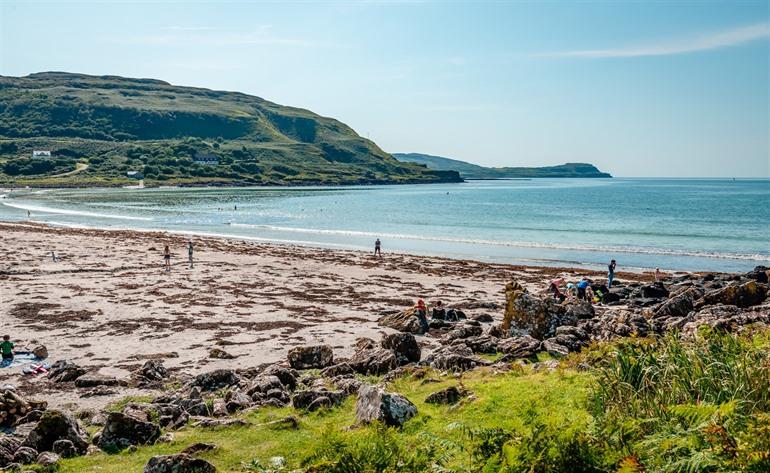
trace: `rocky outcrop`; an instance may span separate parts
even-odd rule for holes
[[[394,351],[398,358],[404,360],[403,364],[410,362],[416,362],[420,361],[421,355],[421,350],[414,336],[410,333],[397,333],[386,335],[382,340],[381,345],[384,349],[388,349]]]
[[[387,373],[395,369],[401,364],[394,350],[378,347],[372,339],[361,338],[356,343],[356,351],[347,362],[356,372],[366,375],[379,375]]]
[[[70,414],[66,412],[58,410],[47,410],[41,417],[39,421],[25,439],[23,445],[34,449],[39,452],[48,451],[52,450],[55,442],[59,440],[66,440],[70,441],[78,454],[81,455],[85,453],[88,446],[88,437],[86,432],[77,420]]]
[[[460,344],[441,347],[434,351],[425,361],[432,367],[439,370],[456,372],[460,372],[470,370],[480,366],[485,366],[490,363],[475,356],[470,348],[464,344]]]
[[[156,424],[119,412],[112,412],[108,416],[104,427],[98,439],[97,446],[103,450],[109,452],[114,452],[122,450],[132,445],[146,445],[154,443],[160,436],[160,427]]]
[[[654,317],[681,317],[686,315],[694,309],[695,302],[702,294],[702,292],[695,288],[688,288],[682,292],[668,299],[655,310]]]
[[[320,369],[333,365],[333,352],[331,346],[327,345],[317,345],[315,346],[298,347],[289,351],[288,356],[289,363],[292,368],[301,370],[306,369]]]
[[[292,398],[292,404],[295,408],[302,409],[306,409],[310,411],[316,410],[323,407],[330,407],[338,405],[343,401],[346,395],[343,391],[331,391],[324,389],[318,389],[316,390],[309,390],[296,392]]]
[[[513,337],[501,340],[498,346],[499,351],[515,359],[524,358],[534,358],[540,350],[541,341],[534,338],[528,335]]]
[[[53,364],[49,370],[48,375],[50,380],[57,383],[74,381],[79,377],[83,375],[87,372],[85,369],[74,363],[64,360],[59,360]]]
[[[424,332],[416,315],[414,309],[407,309],[407,310],[391,314],[387,314],[378,319],[378,324],[381,326],[391,328],[405,333],[418,334],[423,334]]]
[[[162,361],[156,360],[147,360],[136,373],[136,376],[151,381],[161,381],[169,377],[169,373]]]
[[[359,389],[356,407],[356,418],[359,423],[369,423],[377,421],[390,426],[402,426],[405,422],[413,417],[417,414],[417,409],[414,404],[404,397],[398,394],[388,393],[380,386],[368,385],[364,385]]]
[[[708,292],[697,303],[697,307],[700,308],[709,305],[721,304],[728,305],[733,305],[744,308],[760,304],[767,298],[767,286],[752,280],[742,284],[732,284],[726,287]]]
[[[592,311],[582,304],[567,310],[564,306],[560,305],[550,298],[542,299],[530,294],[519,283],[513,282],[506,286],[507,305],[503,326],[504,330],[508,322],[512,333],[519,335],[529,335],[537,339],[542,340],[553,336],[557,327],[563,325],[574,325],[578,318],[578,314],[582,314]]]
[[[187,454],[182,453],[174,455],[163,455],[152,457],[145,466],[143,470],[144,473],[215,473],[217,470],[212,464],[202,459],[195,458]]]
[[[233,370],[227,369],[219,369],[209,372],[200,374],[193,379],[191,385],[205,391],[212,391],[224,388],[230,386],[236,385],[240,382],[240,378]]]

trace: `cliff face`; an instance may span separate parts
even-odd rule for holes
[[[150,180],[177,182],[267,184],[402,182],[460,181],[457,174],[438,173],[410,163],[399,162],[372,142],[361,137],[345,124],[303,109],[283,106],[246,94],[176,86],[157,80],[49,72],[20,77],[0,77],[0,177],[6,180],[48,177],[73,168],[79,160],[89,165],[77,178],[87,183],[90,179],[120,179],[127,171],[140,170]],[[52,154],[49,164],[41,165],[29,162],[34,149],[51,150]],[[201,164],[195,158],[202,155],[216,157],[217,165]]]

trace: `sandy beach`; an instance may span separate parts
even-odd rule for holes
[[[471,314],[488,313],[498,321],[503,319],[503,285],[512,278],[523,282],[533,291],[543,290],[544,282],[557,274],[572,277],[591,271],[514,266],[387,253],[380,260],[367,253],[195,237],[195,266],[191,270],[187,262],[186,237],[162,233],[54,228],[32,223],[4,224],[0,224],[0,312],[4,333],[9,333],[19,349],[44,344],[50,353],[48,362],[67,359],[102,374],[124,379],[147,359],[160,359],[181,378],[217,368],[245,369],[283,360],[291,347],[310,344],[330,343],[338,357],[350,356],[355,339],[362,337],[378,338],[390,330],[377,325],[377,319],[386,312],[407,309],[420,297],[465,310]],[[80,397],[87,393],[74,389],[62,391],[39,378],[20,374],[19,368],[0,370],[0,383],[18,386],[22,391],[41,395],[55,404],[75,403],[81,406],[102,406],[119,396],[142,393],[132,388],[121,388],[119,394]],[[172,247],[172,271],[164,273],[162,255],[165,243]],[[210,349],[219,347],[235,357],[231,359],[211,359]],[[647,275],[619,272],[619,279],[648,279]],[[423,336],[419,341],[428,352],[436,341]],[[55,251],[60,261],[53,262],[50,252]],[[593,273],[599,279],[605,274]]]

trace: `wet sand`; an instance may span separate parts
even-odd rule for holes
[[[472,315],[487,313],[502,321],[504,284],[514,278],[525,283],[531,291],[542,291],[547,281],[557,275],[574,278],[587,273],[601,280],[606,274],[577,269],[515,266],[400,254],[385,254],[380,260],[365,252],[323,249],[212,238],[195,238],[195,266],[189,269],[185,237],[166,233],[55,228],[32,223],[0,223],[0,318],[4,333],[11,335],[18,349],[43,344],[49,349],[48,363],[64,358],[107,375],[126,378],[148,358],[160,358],[181,377],[218,368],[247,368],[283,360],[288,350],[299,345],[328,343],[340,358],[351,354],[354,341],[360,337],[378,338],[389,330],[376,325],[383,312],[407,309],[420,297],[465,310]],[[0,369],[0,385],[12,384],[32,394],[39,394],[54,404],[75,403],[82,406],[101,406],[117,397],[141,392],[123,387],[118,394],[84,398],[77,389],[56,390],[42,378],[22,376],[17,368]],[[172,271],[164,272],[162,254],[165,243],[172,247]],[[211,359],[208,352],[217,346],[236,357],[228,360]],[[649,279],[649,275],[618,272],[618,279]],[[436,341],[423,336],[420,341],[429,350]],[[53,263],[50,252],[54,250],[61,260]]]

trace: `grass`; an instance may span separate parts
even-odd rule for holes
[[[656,339],[627,339],[616,343],[595,345],[581,354],[569,356],[556,371],[535,370],[514,364],[509,371],[499,372],[486,367],[457,377],[429,371],[422,376],[410,375],[391,382],[387,389],[404,395],[416,404],[419,414],[398,430],[375,425],[355,428],[355,400],[353,396],[337,408],[311,413],[285,408],[266,408],[247,414],[248,426],[218,429],[186,428],[174,433],[174,441],[113,455],[102,453],[63,461],[62,472],[138,472],[152,455],[177,453],[194,442],[214,443],[219,448],[201,455],[224,472],[256,472],[303,471],[323,473],[415,472],[420,471],[485,473],[540,472],[673,472],[770,471],[770,331],[764,330],[739,336],[703,331],[695,339],[683,341],[674,335]],[[454,406],[440,406],[423,403],[430,393],[451,386],[461,386],[473,394]],[[275,430],[265,423],[290,415],[298,416],[300,425],[297,430]],[[283,457],[284,463],[275,467],[273,457]],[[110,408],[119,409],[126,401]]]
[[[569,371],[549,373],[513,372],[498,375],[479,370],[462,378],[463,385],[472,392],[476,399],[454,407],[427,405],[422,401],[432,392],[459,383],[453,376],[437,378],[439,382],[423,384],[421,380],[408,377],[397,381],[389,389],[404,394],[417,405],[419,414],[396,433],[397,443],[411,449],[430,442],[455,444],[463,441],[462,425],[488,429],[525,429],[527,416],[534,412],[540,413],[555,427],[588,428],[592,418],[584,407],[591,378],[588,374]],[[355,423],[354,412],[355,398],[349,398],[341,407],[322,412],[299,413],[290,408],[259,410],[244,417],[253,425],[214,430],[188,427],[176,433],[173,443],[142,447],[136,452],[113,455],[99,454],[63,461],[63,472],[78,472],[123,473],[127,471],[139,471],[152,455],[176,453],[193,442],[215,443],[219,448],[201,456],[213,463],[220,471],[248,471],[248,465],[268,464],[271,457],[284,456],[289,469],[300,468],[303,461],[325,446],[324,440],[333,437],[342,443],[354,443],[383,435],[379,427],[372,426],[347,430]],[[300,429],[278,431],[259,425],[289,415],[299,415]],[[450,454],[446,465],[458,467],[468,464],[468,453],[457,450]]]

